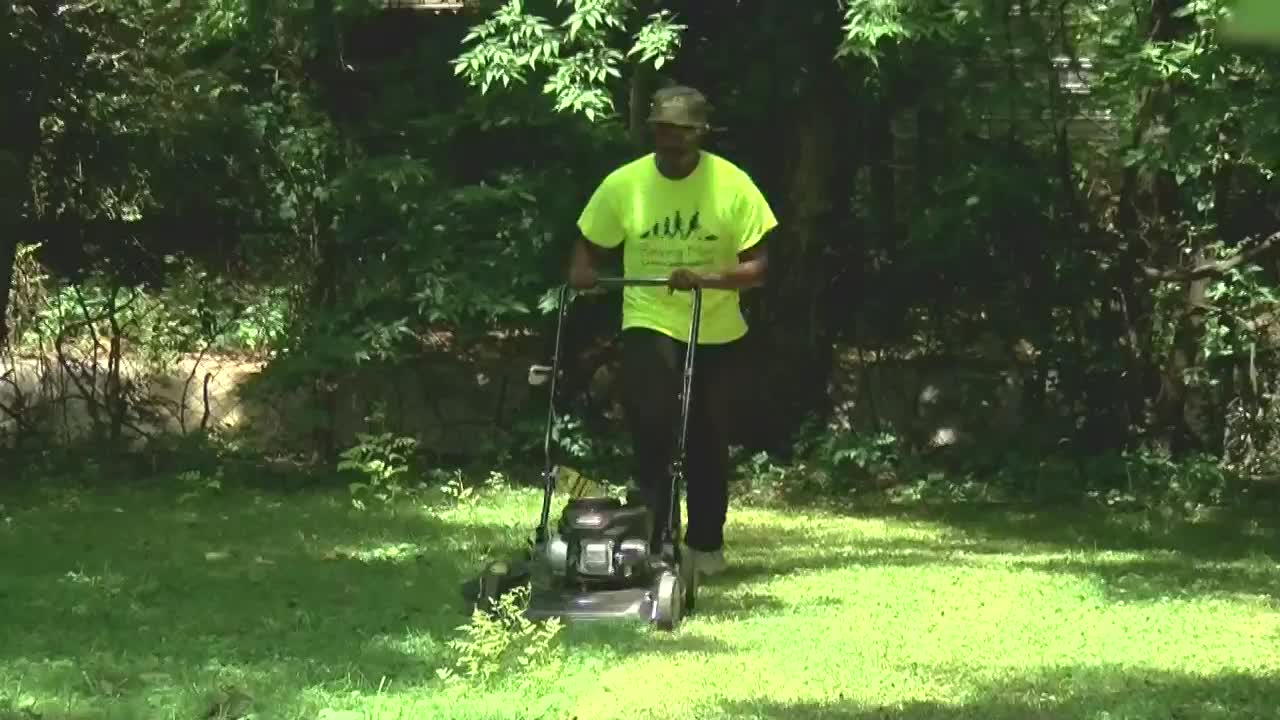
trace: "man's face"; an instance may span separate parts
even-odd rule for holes
[[[701,131],[697,128],[665,123],[652,123],[655,151],[660,155],[672,157],[683,157],[697,150],[701,136]]]

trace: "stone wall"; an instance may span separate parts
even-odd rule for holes
[[[163,369],[124,362],[120,377],[131,385],[140,416],[132,418],[124,434],[129,443],[157,433],[232,432],[261,449],[313,450],[315,425],[332,421],[336,446],[347,447],[359,432],[370,429],[365,418],[381,406],[391,429],[418,437],[424,449],[455,457],[490,453],[513,442],[512,424],[522,415],[542,421],[546,393],[527,384],[529,365],[546,361],[538,342],[530,340],[463,357],[445,348],[399,366],[372,365],[335,380],[331,418],[318,411],[312,400],[316,378],[282,379],[264,371],[265,361],[224,356],[186,356]],[[860,359],[856,353],[846,353],[831,386],[837,411],[832,427],[861,433],[877,427],[890,429],[920,446],[956,444],[978,435],[1016,431],[1022,422],[1023,378],[1018,366],[922,358]],[[85,437],[93,427],[86,394],[101,394],[101,377],[94,391],[83,381],[78,385],[66,368],[50,358],[0,358],[0,441],[11,443],[19,425],[13,415],[21,413],[26,422],[65,441]],[[617,396],[616,373],[598,372],[589,388],[607,411]],[[610,420],[609,431],[623,432],[622,425]]]
[[[202,425],[213,431],[238,427],[246,415],[237,389],[262,369],[263,362],[227,357],[184,355],[169,367],[160,370],[129,359],[122,360],[119,376],[132,401],[124,435],[132,441],[143,435],[200,431]],[[108,371],[106,362],[60,361],[55,357],[0,357],[0,436],[11,441],[22,425],[41,432],[54,434],[62,441],[81,439],[93,433],[95,408],[101,425],[109,425],[107,401]]]

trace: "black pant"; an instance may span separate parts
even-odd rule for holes
[[[728,503],[729,442],[736,401],[748,390],[740,385],[744,363],[744,339],[725,344],[699,344],[696,351],[686,446],[687,452],[684,484],[688,513],[685,541],[690,548],[711,552],[721,547]],[[637,483],[655,510],[653,544],[657,551],[666,514],[671,505],[671,469],[677,448],[681,407],[679,394],[682,388],[686,343],[649,329],[629,328],[622,332],[623,357],[622,362],[623,404],[632,437]]]

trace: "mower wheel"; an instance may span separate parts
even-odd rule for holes
[[[659,578],[655,603],[655,611],[653,621],[658,628],[665,631],[672,631],[680,624],[683,615],[684,593],[679,575],[669,571],[664,571]]]
[[[502,592],[503,581],[507,572],[507,566],[502,563],[493,563],[486,567],[480,579],[480,586],[476,602],[476,607],[486,613],[492,611]]]

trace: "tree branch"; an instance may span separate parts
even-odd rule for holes
[[[1241,265],[1271,250],[1280,244],[1280,232],[1275,232],[1253,248],[1239,252],[1227,258],[1186,269],[1164,270],[1144,266],[1143,273],[1149,279],[1167,282],[1186,282],[1221,276]]]

